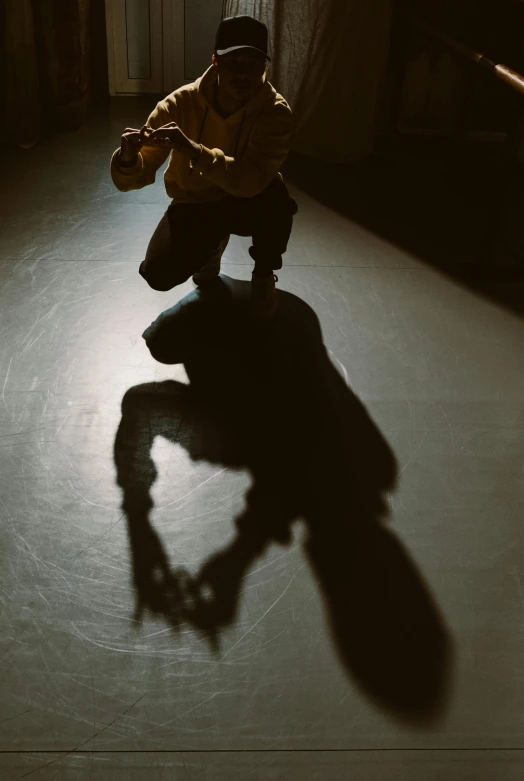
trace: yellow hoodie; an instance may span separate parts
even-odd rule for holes
[[[197,162],[191,163],[188,158],[177,152],[146,147],[142,148],[135,166],[130,168],[119,167],[117,149],[114,153],[111,162],[111,174],[114,184],[120,191],[125,192],[154,183],[156,172],[171,153],[171,158],[164,174],[166,191],[174,203],[215,201],[227,196],[252,197],[264,190],[275,177],[282,179],[279,168],[288,156],[292,122],[291,108],[285,100],[266,80],[258,93],[241,108],[225,119],[213,107],[213,94],[217,81],[216,67],[210,66],[199,79],[178,89],[159,102],[147,121],[147,126],[156,129],[174,120],[188,138],[203,145],[203,151]]]

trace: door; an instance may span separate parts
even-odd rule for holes
[[[211,64],[216,31],[222,15],[222,0],[105,0],[110,94],[115,95],[149,93],[168,94],[183,85],[195,81]]]
[[[110,95],[124,94],[161,93],[164,87],[162,0],[106,0],[106,18]]]

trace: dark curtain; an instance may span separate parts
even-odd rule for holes
[[[2,142],[28,148],[37,143],[43,135],[58,130],[69,131],[81,127],[92,101],[108,92],[105,76],[107,69],[104,6],[103,0],[3,0],[1,18],[2,82],[1,101],[2,126],[0,132]]]

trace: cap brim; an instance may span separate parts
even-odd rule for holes
[[[252,49],[264,55],[264,56],[269,62],[272,59],[263,51],[255,47],[247,45],[239,45],[237,46],[230,47],[226,49],[220,49],[216,51],[217,55],[221,56],[236,50],[243,49]]]

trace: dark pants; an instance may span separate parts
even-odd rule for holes
[[[294,216],[298,209],[296,202],[291,198],[283,181],[276,177],[267,188],[256,196],[245,198],[228,196],[216,202],[200,203],[179,203],[170,205],[150,240],[145,259],[140,266],[139,272],[153,289],[166,291],[184,282],[210,260],[213,255],[224,250],[231,234],[252,237],[252,245],[249,250],[257,272],[266,273],[282,268],[282,255],[286,251]]]

